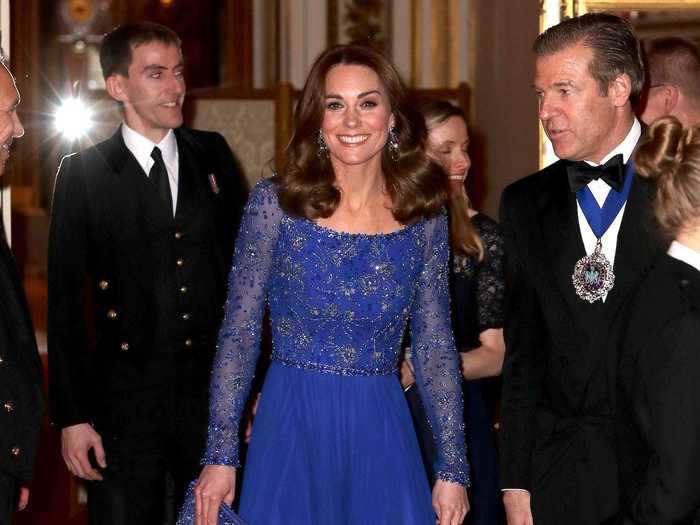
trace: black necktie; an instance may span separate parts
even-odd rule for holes
[[[601,179],[618,192],[622,189],[624,182],[624,167],[622,154],[617,154],[602,165],[596,166],[592,166],[583,161],[569,162],[566,168],[570,187],[573,194],[593,180]]]
[[[158,147],[154,147],[151,154],[154,163],[149,172],[149,179],[157,194],[161,204],[171,217],[173,216],[172,199],[167,170],[163,160],[161,151]]]

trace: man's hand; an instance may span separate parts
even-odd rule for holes
[[[20,490],[17,508],[18,511],[22,511],[26,509],[28,505],[30,493],[30,489],[26,486],[21,486]]]
[[[63,428],[61,433],[62,449],[62,456],[70,472],[80,478],[87,480],[103,480],[102,476],[97,470],[92,467],[88,458],[88,450],[93,449],[97,463],[102,469],[107,467],[101,436],[88,423],[82,423]]]
[[[469,503],[465,488],[457,483],[448,482],[438,479],[435,483],[432,495],[432,504],[438,519],[439,525],[461,525],[469,509]]]
[[[503,500],[506,511],[507,521],[508,525],[534,525],[530,504],[530,492],[523,490],[505,490],[503,493]]]

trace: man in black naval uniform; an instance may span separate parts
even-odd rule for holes
[[[27,505],[29,494],[26,484],[31,478],[43,411],[42,379],[41,366],[32,325],[26,301],[12,254],[6,240],[3,224],[0,218],[0,525],[10,525],[12,512],[17,508],[22,509]],[[0,61],[0,177],[4,171],[13,139],[21,137],[24,131],[16,112],[20,99],[11,72]]]
[[[171,524],[188,480],[197,477],[207,429],[208,381],[236,233],[246,193],[229,148],[220,134],[182,128],[182,106],[185,93],[184,69],[179,37],[166,27],[144,22],[120,26],[105,36],[99,55],[108,94],[122,105],[124,121],[112,138],[62,160],[56,179],[49,242],[49,359],[51,419],[61,430],[63,457],[70,472],[87,481],[90,524]]]

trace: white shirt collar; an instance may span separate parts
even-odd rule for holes
[[[697,251],[675,240],[671,244],[667,252],[669,256],[686,263],[691,266],[700,271],[700,252]]]
[[[623,162],[626,164],[634,151],[641,136],[641,125],[635,117],[633,123],[629,131],[623,141],[614,148],[601,160],[600,164],[603,164],[616,155],[621,153],[623,156]],[[598,163],[586,160],[587,163],[591,165],[598,165]]]
[[[178,154],[177,145],[177,141],[173,130],[171,129],[157,145],[147,138],[131,128],[124,121],[122,124],[122,136],[127,147],[132,153],[146,174],[148,174],[153,163],[151,155],[153,148],[157,146],[161,151],[166,165],[171,164],[177,159]]]

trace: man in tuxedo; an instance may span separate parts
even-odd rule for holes
[[[615,361],[621,310],[660,246],[651,229],[651,187],[634,173],[630,160],[642,131],[630,104],[641,92],[644,76],[639,44],[624,19],[598,12],[567,20],[539,35],[534,45],[536,60],[535,86],[541,123],[560,161],[505,188],[500,209],[506,247],[508,295],[505,329],[506,353],[503,374],[501,441],[502,488],[509,525],[557,525],[596,525],[616,515],[618,499],[614,428]]]
[[[63,458],[70,472],[87,481],[90,524],[172,523],[188,481],[197,477],[207,431],[208,380],[225,294],[226,280],[245,193],[230,150],[220,134],[181,128],[185,92],[184,69],[179,37],[166,27],[146,22],[124,25],[105,35],[99,55],[108,94],[122,106],[124,121],[112,138],[64,159],[59,168],[54,193],[49,244],[49,355],[52,420],[61,430]]]
[[[42,378],[41,364],[25,297],[14,260],[7,242],[0,213],[0,525],[10,525],[13,511],[17,508],[24,509],[28,502],[29,490],[25,484],[31,479],[43,411]],[[0,59],[0,177],[5,170],[13,139],[23,136],[24,130],[16,112],[20,99],[12,74]]]
[[[675,116],[685,128],[700,123],[700,49],[690,40],[674,37],[651,40],[646,52],[648,79],[648,86],[643,108],[640,117],[644,123],[649,124],[662,116]]]

